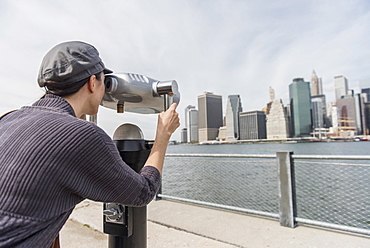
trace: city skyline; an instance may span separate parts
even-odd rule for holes
[[[275,98],[274,88],[268,87],[269,102],[260,110],[243,111],[240,95],[228,95],[226,102],[226,110],[223,116],[224,124],[216,124],[214,117],[223,111],[222,96],[208,92],[198,95],[199,117],[201,121],[191,127],[187,125],[183,130],[194,128],[198,123],[201,128],[199,128],[199,143],[215,140],[230,142],[251,139],[275,139],[302,138],[315,136],[319,138],[334,137],[350,137],[369,134],[370,117],[369,113],[370,107],[369,94],[370,84],[362,83],[361,93],[348,88],[348,79],[342,75],[334,77],[334,86],[337,100],[326,105],[326,98],[321,85],[322,80],[313,70],[310,82],[306,81],[302,78],[295,78],[289,86],[289,92],[290,102],[284,105],[281,98]],[[194,106],[189,105],[185,110],[187,119],[189,109],[196,111]],[[182,137],[181,142],[189,142]],[[216,125],[209,129],[209,124]],[[217,107],[213,99],[217,99]],[[212,130],[217,126],[218,130]],[[212,131],[212,135],[207,134]]]
[[[328,97],[324,90],[319,90],[320,93],[326,97],[326,102],[325,106],[331,103],[336,103],[335,88],[335,78],[340,76],[341,77],[345,77],[348,83],[348,90],[353,90],[354,93],[360,93],[364,89],[370,88],[370,79],[365,79],[358,81],[363,84],[355,87],[351,87],[351,81],[343,75],[339,74],[340,75],[333,76],[332,85],[333,90],[331,93],[334,95]],[[208,92],[214,94],[221,95],[223,103],[223,110],[226,114],[226,112],[228,97],[234,95],[239,95],[242,93],[237,93],[228,95],[210,90],[206,91],[194,93],[194,103],[190,103],[190,105],[195,105],[197,95]],[[262,97],[264,94],[265,103],[259,108],[246,108],[243,106],[244,111],[248,111],[261,110],[271,101],[271,90],[276,91],[270,85],[263,94],[261,92]],[[290,82],[287,83],[287,89],[286,94],[288,94],[288,98],[284,99],[283,97],[276,96],[273,92],[274,99],[282,99],[284,106],[290,103],[289,97],[289,86],[295,78],[292,78]],[[308,80],[303,77],[296,77],[302,79],[306,82],[311,82]],[[243,99],[240,97],[242,102]],[[327,99],[332,99],[328,101]],[[315,96],[321,96],[317,95]],[[342,94],[345,95],[347,94]]]

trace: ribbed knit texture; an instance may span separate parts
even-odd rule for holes
[[[115,202],[131,206],[142,206],[148,204],[154,197],[160,185],[160,173],[156,168],[149,166],[144,167],[139,174],[135,172],[123,162],[114,143],[104,131],[93,123],[76,118],[71,105],[61,97],[48,94],[31,106],[27,106],[7,115],[0,120],[0,247],[49,247],[69,216],[76,204],[87,198],[92,200],[106,202]]]

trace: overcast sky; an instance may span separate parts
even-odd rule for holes
[[[309,82],[313,70],[322,78],[324,91],[328,102],[334,100],[333,79],[335,75],[345,75],[349,81],[349,87],[359,93],[359,81],[370,79],[370,0],[342,0],[316,1],[310,0],[290,1],[232,0],[228,1],[214,0],[154,0],[150,1],[138,0],[84,0],[63,1],[57,0],[1,0],[0,5],[0,65],[3,70],[0,94],[0,113],[31,104],[44,94],[38,86],[36,80],[40,63],[47,50],[61,42],[71,40],[81,40],[94,45],[99,51],[106,66],[116,72],[129,72],[141,74],[160,80],[177,80],[181,94],[181,101],[178,110],[183,121],[186,105],[197,105],[197,95],[209,91],[223,96],[223,112],[226,108],[227,95],[237,94],[241,96],[244,111],[259,110],[268,102],[270,85],[275,91],[276,98],[282,98],[285,105],[289,101],[289,85],[294,78],[301,77]],[[127,122],[135,123],[142,128],[147,139],[153,139],[157,117],[127,113],[119,115],[112,110],[101,107],[97,122],[110,136],[120,124]],[[180,130],[184,125],[184,121],[173,138],[180,140]]]

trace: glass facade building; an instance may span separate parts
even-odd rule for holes
[[[311,104],[310,83],[305,81],[301,78],[296,78],[289,86],[290,105],[291,111],[292,133],[293,137],[307,137],[311,136],[312,127]]]

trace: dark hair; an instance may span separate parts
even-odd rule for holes
[[[60,96],[68,96],[73,94],[79,91],[88,81],[91,76],[87,78],[76,82],[67,84],[62,82],[49,81],[45,82],[44,87],[46,91],[46,94],[52,94]],[[101,79],[101,72],[94,74],[98,81],[102,80]]]

